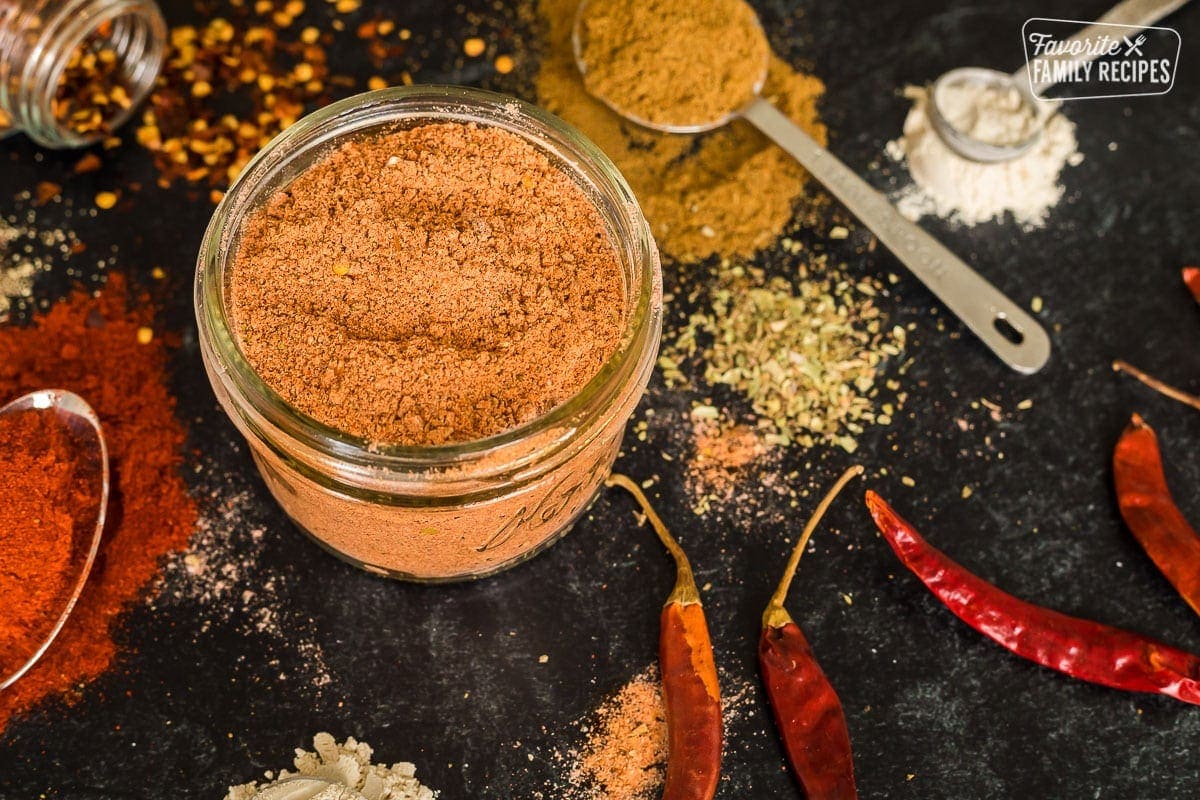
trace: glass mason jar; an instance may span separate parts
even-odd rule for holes
[[[662,322],[662,284],[658,253],[649,228],[630,189],[611,161],[577,131],[548,113],[507,96],[458,87],[402,87],[354,96],[311,114],[277,137],[249,164],[218,206],[205,236],[197,264],[195,303],[203,361],[219,401],[247,441],[265,483],[288,515],[317,541],[348,562],[378,574],[418,581],[441,581],[486,576],[525,560],[557,540],[591,504],[618,453],[627,420],[642,395],[656,360]],[[438,446],[396,446],[369,442],[329,427],[291,407],[255,373],[244,356],[230,320],[229,277],[245,218],[330,150],[352,139],[402,127],[448,121],[498,127],[525,138],[572,178],[595,204],[620,262],[626,306],[623,335],[617,351],[579,394],[536,420],[486,439]]]
[[[0,0],[0,138],[21,131],[42,146],[58,148],[83,147],[102,139],[126,121],[152,89],[162,63],[168,34],[166,24],[154,0]],[[64,85],[72,80],[69,68],[92,75],[93,88],[107,99],[84,124],[65,115],[59,94]],[[78,66],[80,55],[103,59],[93,70]]]

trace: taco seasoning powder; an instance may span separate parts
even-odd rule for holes
[[[529,140],[500,127],[453,121],[430,121],[346,140],[245,216],[235,247],[226,297],[231,328],[249,365],[288,405],[320,423],[376,446],[432,447],[477,442],[534,421],[579,394],[621,346],[630,312],[621,260],[595,202],[572,176]],[[268,485],[289,514],[323,543],[367,568],[417,579],[442,579],[487,574],[537,550],[582,511],[616,454],[624,421],[641,391],[621,399],[624,416],[613,415],[575,444],[565,466],[487,499],[472,488],[469,510],[440,494],[437,502],[356,498],[340,483],[321,485],[264,447],[254,451]]]
[[[575,395],[617,349],[625,313],[620,267],[596,209],[580,188],[531,144],[507,131],[458,123],[435,123],[348,143],[309,169],[247,220],[233,268],[231,294],[235,329],[250,364],[288,403],[329,426],[374,441],[407,445],[434,445],[482,439],[530,421]]]

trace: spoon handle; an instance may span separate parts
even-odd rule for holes
[[[1039,323],[925,231],[902,216],[887,199],[821,146],[767,100],[758,98],[740,112],[742,116],[794,157],[847,208],[988,347],[1013,370],[1028,374],[1038,371],[1048,360],[1051,350],[1049,337]]]
[[[1084,28],[1066,40],[1066,44],[1077,42],[1084,43],[1102,34],[1121,35],[1118,31],[1110,30],[1110,26],[1116,25],[1145,27],[1152,25],[1186,4],[1189,0],[1124,0],[1105,13],[1100,19]],[[1055,84],[1052,80],[1034,84],[1029,77],[1029,63],[1016,70],[1012,76],[1019,86],[1029,86],[1035,97]],[[1075,56],[1041,56],[1033,61],[1058,61],[1079,64],[1094,60],[1098,55],[1083,53]]]

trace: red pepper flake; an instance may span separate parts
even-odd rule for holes
[[[1072,677],[1116,689],[1165,695],[1200,706],[1200,657],[1141,635],[1088,620],[1074,617],[1022,601],[974,575],[929,544],[876,493],[869,491],[865,500],[879,530],[900,559],[948,609],[968,625],[1020,657]]]
[[[1197,303],[1200,303],[1200,267],[1189,266],[1182,269],[1182,276],[1185,284],[1191,292]]]
[[[85,155],[75,164],[74,169],[75,174],[84,174],[94,172],[100,169],[103,164],[102,160],[94,153],[89,153]]]
[[[34,193],[33,204],[36,208],[44,205],[60,195],[62,186],[56,183],[48,181],[41,181],[36,184]]]
[[[1114,482],[1121,513],[1130,530],[1159,569],[1196,613],[1200,613],[1200,537],[1183,516],[1173,499],[1166,482],[1158,441],[1153,429],[1135,414],[1116,445],[1113,457]]]
[[[214,17],[201,27],[186,25],[171,28],[168,53],[135,135],[139,144],[154,154],[161,187],[180,179],[193,183],[205,182],[218,191],[229,185],[254,155],[277,134],[294,124],[309,107],[329,102],[327,55],[318,30],[308,27],[293,35],[287,32],[297,7],[294,1],[279,8],[269,1],[248,9],[235,9],[231,19]],[[241,115],[225,112],[236,107]]]

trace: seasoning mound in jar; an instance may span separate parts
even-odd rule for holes
[[[322,158],[251,214],[243,225],[233,264],[230,299],[235,334],[251,367],[288,403],[324,424],[367,440],[415,446],[478,440],[530,422],[576,395],[598,372],[619,346],[626,312],[620,263],[594,203],[576,182],[524,138],[495,127],[445,121],[351,140]]]
[[[742,0],[709,0],[699,4],[684,0],[645,0],[633,4],[623,0],[590,0],[581,8],[578,29],[580,59],[585,66],[584,83],[588,90],[624,112],[653,125],[685,127],[712,125],[751,102],[766,73],[770,49],[753,9]]]

